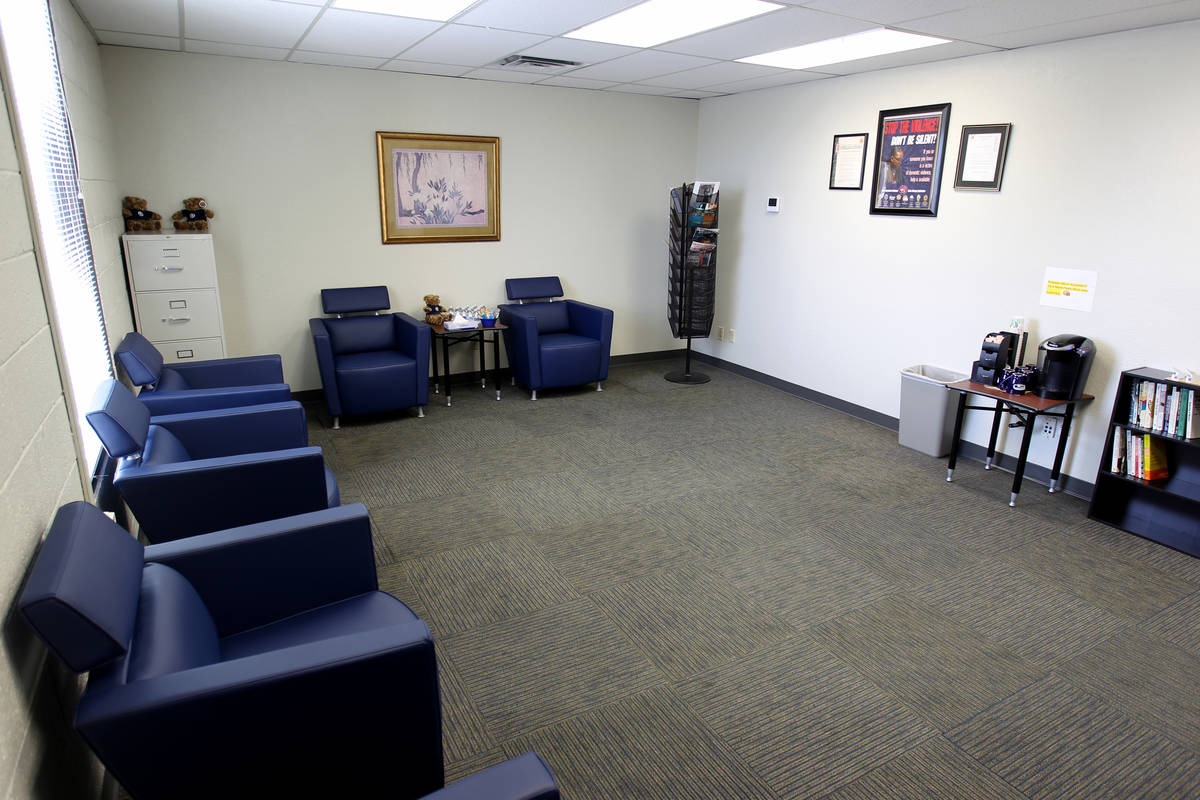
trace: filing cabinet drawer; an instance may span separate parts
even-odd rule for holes
[[[216,285],[215,263],[211,236],[199,238],[156,237],[152,239],[126,238],[127,257],[134,292],[211,287]]]
[[[199,289],[168,292],[141,292],[135,295],[139,329],[142,334],[152,341],[162,341],[223,336],[216,289]]]
[[[208,339],[197,339],[170,341],[158,341],[152,342],[164,357],[164,362],[173,363],[210,360],[224,358],[225,354],[223,342],[219,337]]]

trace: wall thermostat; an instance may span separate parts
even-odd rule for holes
[[[766,203],[766,212],[769,214],[776,214],[780,213],[781,207],[781,198],[775,197],[768,197]]]

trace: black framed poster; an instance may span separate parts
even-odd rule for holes
[[[946,139],[951,105],[947,103],[879,111],[870,213],[918,216],[936,216],[942,179]]]

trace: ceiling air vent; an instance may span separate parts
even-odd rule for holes
[[[531,72],[556,72],[571,67],[580,66],[582,62],[522,55],[511,55],[497,62],[496,66],[500,68]]]

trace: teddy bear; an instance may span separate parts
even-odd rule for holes
[[[183,209],[174,213],[172,217],[175,230],[208,232],[208,220],[215,216],[213,211],[207,208],[207,201],[201,197],[191,197],[183,201]]]
[[[426,323],[432,326],[437,326],[451,319],[453,315],[447,312],[440,304],[440,299],[439,295],[430,294],[423,297],[424,304],[425,319]]]
[[[162,230],[161,215],[147,209],[147,201],[143,198],[132,196],[123,197],[122,212],[126,232],[151,231],[158,231]]]

